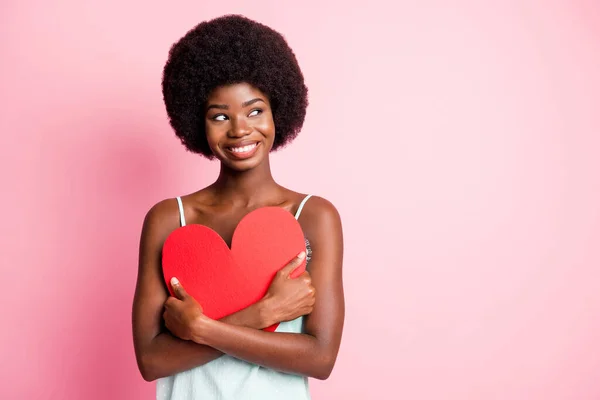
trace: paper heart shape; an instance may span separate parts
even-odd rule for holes
[[[243,309],[260,300],[266,293],[276,273],[301,252],[305,250],[305,240],[301,227],[292,214],[280,207],[262,207],[247,214],[238,224],[234,232],[230,249],[220,235],[210,228],[199,224],[192,224],[177,228],[167,238],[163,246],[162,259],[163,276],[172,296],[171,277],[177,277],[189,295],[196,299],[203,308],[204,314],[213,319],[219,319]],[[306,258],[299,267],[292,272],[291,277],[295,278],[306,270]],[[277,328],[278,324],[264,329],[272,332]]]

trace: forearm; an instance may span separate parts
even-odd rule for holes
[[[145,380],[150,381],[163,377],[170,376],[210,362],[222,356],[223,352],[206,345],[202,345],[191,341],[186,341],[174,336],[166,330],[154,337],[144,352],[140,363],[140,369]],[[243,327],[250,330],[257,330],[262,329],[274,323],[263,311],[263,306],[260,302],[247,308],[220,320],[225,325],[233,325]]]
[[[185,341],[173,336],[168,332],[162,332],[152,339],[152,343],[147,346],[138,363],[143,377],[147,381],[151,381],[191,369],[198,366],[203,365],[220,357],[223,353],[208,346],[199,345],[190,341]]]
[[[212,320],[207,318],[203,324],[202,331],[202,337],[198,341],[229,355],[256,364],[283,372],[297,374],[325,380],[329,375],[335,361],[325,345],[321,343],[313,336],[307,334],[268,332],[235,326]]]

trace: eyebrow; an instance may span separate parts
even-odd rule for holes
[[[217,109],[228,110],[230,106],[223,104],[211,104],[207,107],[207,111],[213,108]],[[265,102],[263,99],[259,98],[255,98],[242,103],[242,108],[248,107],[249,106],[257,102]]]

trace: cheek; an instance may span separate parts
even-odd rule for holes
[[[275,132],[275,128],[273,120],[271,116],[267,117],[269,118],[266,117],[260,121],[255,125],[256,130],[257,129],[265,135],[268,136],[274,136]]]
[[[213,128],[215,126],[211,127],[207,124],[205,130],[206,137],[208,143],[211,148],[214,148],[218,142],[219,134],[218,129]]]

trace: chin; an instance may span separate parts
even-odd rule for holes
[[[220,162],[229,169],[233,170],[237,172],[243,172],[251,170],[260,165],[260,162],[256,162],[255,160],[237,161],[234,161],[227,159],[223,160]]]
[[[223,165],[232,170],[239,172],[243,172],[251,170],[261,165],[265,161],[266,157],[261,155],[257,155],[251,158],[244,160],[238,160],[232,159],[226,156],[221,155],[217,157]]]

